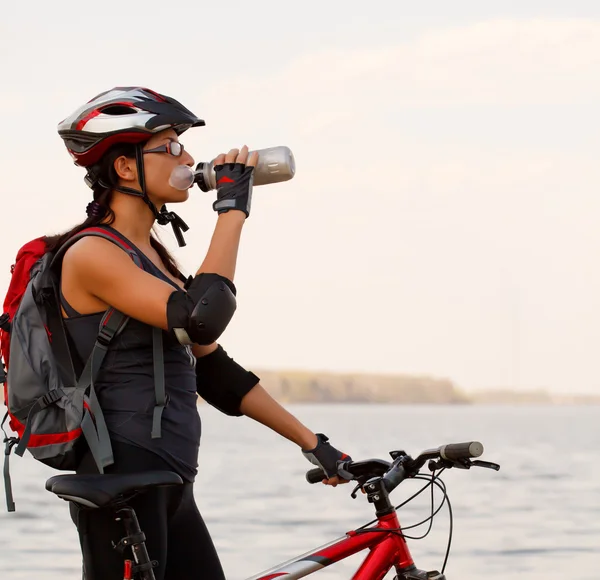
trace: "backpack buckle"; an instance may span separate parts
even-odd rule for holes
[[[5,437],[3,441],[5,444],[5,449],[4,454],[5,456],[9,456],[13,447],[17,445],[19,443],[19,439],[15,437]]]
[[[97,340],[98,343],[105,348],[107,348],[114,337],[115,333],[114,331],[110,329],[106,326],[102,326],[98,333]]]
[[[40,410],[42,410],[58,401],[64,394],[61,389],[53,389],[44,395],[41,399],[40,406]]]

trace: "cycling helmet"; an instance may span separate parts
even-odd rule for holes
[[[87,169],[85,180],[88,186],[95,190],[97,185],[104,188],[111,187],[124,193],[141,197],[151,210],[159,224],[164,225],[171,223],[176,237],[180,246],[186,245],[181,232],[190,229],[176,213],[167,211],[166,206],[158,210],[147,196],[145,185],[142,146],[152,135],[167,129],[173,129],[179,136],[191,127],[205,126],[205,122],[197,117],[189,110],[176,100],[143,87],[115,87],[96,96],[65,119],[58,126],[58,131],[75,163]],[[141,191],[126,187],[110,186],[99,180],[98,171],[98,163],[109,148],[118,143],[130,143],[136,145],[136,159]]]
[[[88,167],[98,162],[102,156],[113,144],[126,142],[135,144],[145,142],[155,133],[171,128],[179,135],[191,127],[204,126],[205,122],[197,117],[176,100],[143,87],[116,87],[98,95],[77,110],[58,125],[58,131],[76,164],[83,167]]]

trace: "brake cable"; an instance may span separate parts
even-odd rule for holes
[[[434,518],[447,502],[449,513],[449,534],[447,547],[441,573],[444,573],[446,567],[450,552],[453,534],[453,514],[445,483],[440,478],[441,473],[447,468],[443,467],[437,475],[433,472],[431,476],[417,475],[410,479],[418,479],[427,481],[429,482],[410,497],[394,508],[397,511],[421,494],[429,487],[431,487],[431,514],[424,520],[415,524],[396,529],[384,528],[376,528],[364,529],[378,521],[377,519],[371,521],[355,530],[355,533],[379,532],[384,533],[394,533],[408,539],[417,540],[424,539],[431,531]],[[429,521],[429,526],[426,532],[421,536],[409,536],[404,533],[405,530],[415,528],[425,524]],[[434,485],[438,487],[442,492],[442,500],[439,506],[434,511]]]

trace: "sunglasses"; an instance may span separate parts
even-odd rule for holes
[[[143,154],[150,153],[167,153],[175,157],[180,157],[183,153],[184,149],[184,145],[179,142],[175,141],[169,141],[167,144],[159,146],[155,148],[147,150],[143,150]]]

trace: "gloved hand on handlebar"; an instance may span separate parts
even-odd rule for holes
[[[328,437],[318,432],[317,436],[318,440],[317,446],[313,449],[307,450],[302,450],[303,454],[309,462],[321,468],[330,481],[337,476],[343,480],[350,480],[352,475],[339,469],[338,464],[343,461],[351,461],[351,457],[330,445]]]
[[[248,160],[248,149],[245,145],[240,152],[234,148],[225,157],[222,153],[215,161],[214,169],[216,177],[217,189],[217,199],[213,204],[213,209],[220,214],[233,210],[241,210],[248,217],[250,212],[252,195],[254,167],[258,160],[258,155],[255,151]]]

